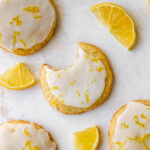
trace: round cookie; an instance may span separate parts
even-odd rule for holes
[[[56,14],[54,6],[52,0],[21,0],[1,0],[0,3],[0,15],[1,13],[0,22],[0,47],[4,50],[15,54],[24,56],[25,55],[29,55],[34,53],[38,51],[43,47],[45,46],[52,36],[56,23]]]
[[[20,121],[11,121],[1,124],[0,125],[0,146],[2,149],[3,150],[13,150],[11,149],[20,150],[24,150],[28,149],[37,150],[42,150],[47,149],[52,150],[56,150],[56,144],[49,133],[42,127],[34,123],[18,120]]]
[[[149,119],[150,121],[150,101],[146,100],[135,100],[125,105],[116,112],[112,118],[110,125],[109,132],[109,137],[110,149],[113,150],[119,150],[123,149],[132,150],[134,149],[139,150],[148,150],[150,145],[150,141],[146,140],[150,137],[149,131],[150,131]]]
[[[55,68],[55,69],[45,64],[42,66],[41,71],[40,82],[43,93],[50,105],[60,112],[67,114],[79,114],[90,110],[98,106],[104,102],[109,95],[111,90],[113,75],[108,59],[102,51],[96,47],[90,44],[82,43],[80,42],[78,45],[78,54],[77,59],[73,65],[66,69],[59,69]],[[55,86],[53,85],[57,84],[60,86]],[[52,78],[49,77],[51,76]]]

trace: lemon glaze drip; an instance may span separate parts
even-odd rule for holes
[[[30,6],[26,8],[23,8],[23,10],[33,14],[33,18],[35,19],[39,19],[43,17],[39,15],[38,17],[37,14],[38,12],[39,14],[40,10],[38,6]]]

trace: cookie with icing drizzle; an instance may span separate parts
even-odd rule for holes
[[[110,146],[111,150],[149,150],[150,148],[150,101],[142,100],[136,100],[138,101],[134,101],[130,102],[124,106],[118,111],[115,113],[111,121],[109,132],[109,138]]]
[[[52,107],[56,108],[59,111],[66,114],[79,114],[90,110],[96,107],[104,102],[109,95],[111,90],[113,75],[109,62],[107,58],[101,50],[94,46],[90,44],[82,43],[80,41],[79,45],[77,58],[73,65],[65,69],[60,69],[51,67],[45,64],[42,66],[41,73],[40,81],[42,90],[44,95]]]
[[[47,130],[46,130],[42,127],[34,123],[29,122],[25,121],[20,121],[20,120],[18,121],[11,121],[4,123],[0,125],[0,144],[1,150],[13,150],[11,149],[20,150],[42,150],[47,149],[52,150],[56,150],[56,144]]]
[[[50,39],[52,37],[56,22],[56,14],[54,6],[52,0],[20,0],[1,0],[0,3],[0,15],[1,13],[0,22],[0,47],[4,50],[15,54],[24,56],[25,55],[29,55],[34,53],[38,51],[46,45]]]

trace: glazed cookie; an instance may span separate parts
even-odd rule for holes
[[[55,69],[45,64],[42,66],[41,73],[40,81],[43,92],[49,103],[59,111],[66,114],[77,114],[85,112],[90,110],[96,107],[106,100],[111,90],[113,75],[109,62],[107,58],[101,50],[96,47],[92,45],[83,43],[79,43],[78,54],[78,56],[74,64],[66,69]]]
[[[40,126],[36,124],[30,122],[22,121],[10,121],[0,125],[0,146],[1,150],[29,150],[27,149],[34,150],[56,150],[56,144],[47,131]]]
[[[32,54],[36,52],[46,45],[50,38],[52,37],[56,22],[56,15],[54,7],[52,0],[1,0],[0,3],[0,15],[1,13],[0,22],[0,47],[6,51],[14,53],[18,55],[28,55]]]
[[[149,150],[150,148],[150,101],[139,100],[137,101],[133,101],[124,106],[118,111],[115,114],[112,119],[110,126],[109,134],[109,138],[111,150]]]

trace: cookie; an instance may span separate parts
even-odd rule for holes
[[[124,149],[131,150],[148,150],[150,146],[150,142],[149,140],[150,134],[149,130],[150,132],[150,101],[142,100],[136,100],[138,101],[134,101],[130,102],[124,106],[119,110],[116,112],[111,121],[109,132],[109,138],[111,150],[120,150]]]
[[[54,6],[52,0],[20,0],[1,0],[0,3],[0,15],[1,13],[0,22],[0,48],[1,48],[6,51],[19,55],[28,55],[32,54],[36,52],[46,45],[47,43],[50,39],[52,37],[56,22],[56,14]]]
[[[2,150],[14,150],[12,149],[19,150],[24,150],[28,149],[33,150],[56,150],[56,144],[48,132],[42,127],[34,123],[29,122],[25,121],[10,121],[0,125],[0,146]]]
[[[112,70],[108,60],[104,53],[99,49],[96,47],[90,44],[83,43],[79,42],[78,54],[77,59],[73,65],[65,69],[63,69],[53,68],[45,64],[42,66],[40,80],[41,87],[44,95],[50,104],[52,106],[58,110],[59,111],[66,114],[79,114],[90,110],[98,106],[104,102],[109,95],[110,93],[112,84],[113,76]]]

